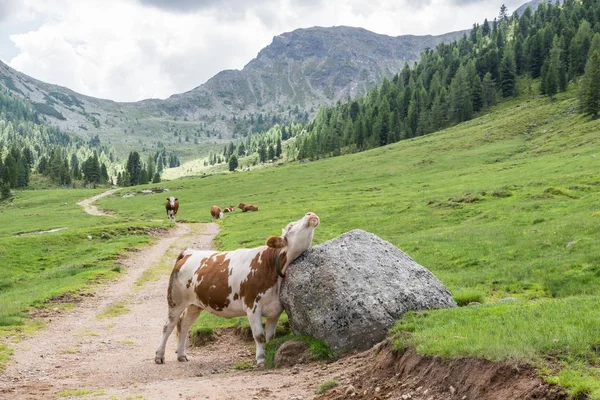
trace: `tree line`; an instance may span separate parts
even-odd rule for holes
[[[292,122],[286,125],[282,125],[276,124],[268,130],[264,132],[249,136],[246,139],[224,145],[223,152],[215,152],[211,151],[204,162],[204,166],[213,165],[217,165],[223,163],[227,164],[230,171],[233,171],[243,165],[241,159],[245,159],[246,166],[255,165],[261,163],[272,162],[283,157],[284,149],[283,142],[297,136],[305,126],[301,123]]]
[[[411,67],[407,63],[401,72],[390,78],[386,78],[365,96],[329,107],[322,107],[313,121],[307,124],[304,132],[292,144],[296,159],[314,159],[360,151],[427,134],[471,119],[497,102],[518,95],[517,78],[527,76],[540,81],[540,92],[553,100],[556,94],[566,90],[569,81],[581,79],[579,98],[582,112],[596,116],[600,110],[600,2],[596,0],[565,0],[563,4],[541,3],[534,13],[529,7],[521,16],[515,14],[509,16],[505,5],[491,24],[487,19],[481,24],[475,24],[470,32],[455,42],[438,45],[435,50],[429,49],[422,53],[420,61]]]
[[[65,133],[46,123],[44,118],[31,105],[15,96],[4,88],[0,88],[0,199],[10,197],[11,189],[27,188],[31,183],[32,175],[36,174],[59,186],[110,184],[119,184],[125,186],[152,181],[160,181],[160,174],[164,169],[179,166],[180,161],[176,154],[167,152],[163,147],[138,168],[131,155],[126,165],[122,165],[112,150],[103,145],[97,135],[86,142],[82,139]]]

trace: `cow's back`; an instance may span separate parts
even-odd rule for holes
[[[246,315],[246,310],[252,307],[257,299],[267,303],[277,302],[274,306],[268,307],[277,310],[280,306],[277,294],[269,289],[277,284],[277,276],[275,271],[266,271],[263,264],[271,261],[264,258],[266,253],[270,255],[267,245],[251,249],[240,249],[228,252],[220,252],[188,249],[181,253],[179,269],[175,272],[179,289],[187,292],[182,297],[220,316],[231,317]]]

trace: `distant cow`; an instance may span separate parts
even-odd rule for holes
[[[235,208],[233,205],[231,205],[228,207],[223,209],[223,213],[225,213],[234,212]]]
[[[179,205],[178,199],[174,197],[168,197],[165,205],[167,216],[173,221],[175,221],[175,217],[177,213]]]
[[[220,252],[188,249],[182,252],[178,257],[170,277],[167,294],[168,316],[159,346],[156,351],[155,362],[161,364],[165,362],[165,348],[168,338],[177,325],[179,337],[177,349],[178,361],[186,361],[185,344],[190,327],[202,310],[227,318],[247,315],[256,345],[256,365],[264,365],[265,356],[262,344],[273,337],[279,317],[283,310],[279,297],[281,284],[288,265],[311,246],[314,232],[320,221],[318,215],[308,212],[302,219],[288,224],[280,236],[272,236],[266,242],[266,246],[249,249],[240,249],[228,252]],[[262,316],[266,317],[266,337],[263,329]]]
[[[223,217],[223,213],[220,208],[221,207],[216,206],[212,206],[210,210],[211,216],[214,219],[219,219]]]
[[[258,211],[258,206],[256,206],[251,204],[241,203],[237,206],[242,210],[242,212],[254,211]]]

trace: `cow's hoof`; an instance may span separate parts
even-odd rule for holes
[[[178,358],[177,358],[179,362],[185,362],[189,361],[186,355],[181,355],[183,356],[178,356]]]
[[[158,364],[162,364],[166,363],[164,361],[164,357],[157,357],[159,356],[155,357],[155,363]]]
[[[265,364],[265,360],[263,359],[259,359],[261,360],[255,360],[254,366],[257,368],[264,368]]]

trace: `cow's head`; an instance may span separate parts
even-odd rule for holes
[[[178,200],[174,197],[167,197],[167,202],[171,205],[169,206],[174,207],[175,203],[176,200]]]
[[[311,246],[315,228],[319,225],[320,221],[318,216],[311,212],[307,212],[303,218],[295,222],[291,222],[284,228],[281,236],[273,236],[268,239],[266,243],[268,247],[283,249],[285,248],[287,257],[287,264],[291,263],[294,260],[303,252]]]
[[[246,203],[240,203],[238,206],[238,208],[243,209],[243,208],[245,204]]]

